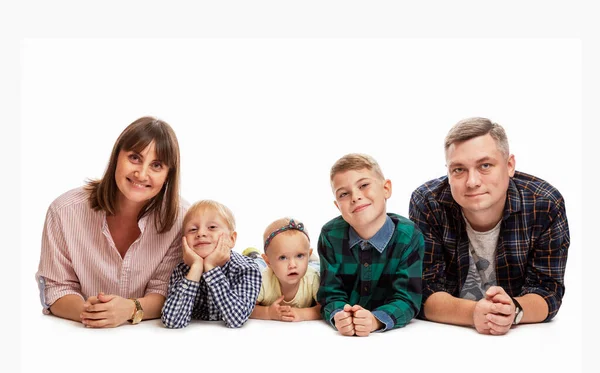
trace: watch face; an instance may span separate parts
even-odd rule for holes
[[[516,324],[520,323],[521,320],[523,316],[523,311],[519,309],[517,314],[516,315],[514,322]]]
[[[133,319],[133,323],[138,323],[142,320],[143,316],[143,311],[139,310],[135,313],[135,315]]]

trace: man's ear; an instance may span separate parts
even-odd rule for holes
[[[270,264],[269,259],[267,255],[263,253],[262,255],[261,253],[261,255],[263,259],[267,265],[268,266],[270,267]]]
[[[513,177],[515,172],[516,166],[516,162],[515,157],[512,153],[508,158],[507,163],[508,173],[509,177]]]

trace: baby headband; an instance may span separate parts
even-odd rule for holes
[[[290,219],[290,222],[286,225],[282,227],[277,229],[270,233],[264,244],[264,250],[266,251],[267,246],[268,246],[273,238],[278,234],[285,231],[292,230],[298,230],[305,234],[309,240],[310,243],[310,239],[305,229],[303,223],[299,222],[297,223],[292,219]]]

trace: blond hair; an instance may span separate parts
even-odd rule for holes
[[[507,137],[504,128],[498,124],[486,118],[478,117],[463,119],[457,123],[451,128],[446,137],[444,146],[446,152],[453,143],[466,141],[476,137],[483,136],[489,134],[495,141],[498,148],[505,157],[509,157],[509,146]]]
[[[226,206],[220,203],[213,200],[202,200],[193,204],[187,211],[184,218],[183,225],[185,227],[191,218],[196,215],[201,211],[207,208],[211,208],[219,214],[227,223],[228,227],[231,232],[234,232],[236,227],[235,219],[232,211]]]
[[[370,156],[366,154],[356,153],[351,153],[345,155],[336,161],[334,165],[331,167],[330,176],[330,181],[333,181],[333,179],[336,174],[350,170],[356,170],[367,169],[374,172],[381,180],[385,179],[380,167],[376,160]]]

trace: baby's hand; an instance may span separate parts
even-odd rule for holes
[[[279,304],[284,300],[284,296],[282,295],[270,306],[268,308],[268,312],[269,318],[272,320],[285,321],[294,321],[292,320],[284,320],[284,314],[288,313],[290,308],[289,306],[283,306]]]
[[[303,321],[297,308],[289,306],[283,306],[280,308],[288,307],[288,308],[284,310],[283,309],[281,313],[282,315],[282,321],[292,322]]]

